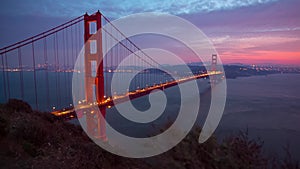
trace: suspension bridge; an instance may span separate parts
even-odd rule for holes
[[[85,14],[44,32],[0,49],[0,77],[2,82],[0,87],[1,93],[0,101],[5,102],[11,98],[17,98],[28,102],[31,106],[37,110],[49,112],[58,117],[67,120],[75,118],[86,118],[87,128],[88,133],[101,138],[105,138],[105,120],[100,118],[94,110],[95,106],[100,109],[104,118],[107,110],[106,109],[120,103],[126,102],[146,95],[156,90],[163,90],[195,79],[208,78],[213,82],[215,76],[223,74],[224,73],[216,70],[217,62],[217,55],[212,53],[211,70],[200,70],[178,75],[180,78],[175,79],[165,75],[168,73],[155,70],[164,67],[137,46],[131,39],[127,37],[106,17],[99,12],[90,15]],[[123,77],[128,73],[139,71],[144,70],[137,74],[133,81],[131,86],[125,91],[115,91],[111,90],[111,81],[113,74],[119,74],[120,86]],[[73,76],[79,76],[84,75],[84,82],[79,84],[81,90],[75,91],[85,97],[79,98],[74,98],[72,94],[72,89],[70,84]],[[128,66],[121,69],[117,69],[118,66],[127,56],[132,54],[136,56],[128,61]],[[84,71],[77,70],[75,67],[77,58],[81,51],[84,55],[83,60],[78,65],[84,67]],[[102,50],[114,42],[118,42],[104,55]],[[109,30],[102,27],[106,24],[110,25]],[[118,41],[120,37],[125,40]]]

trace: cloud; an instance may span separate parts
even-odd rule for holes
[[[177,15],[184,14],[189,14],[203,12],[208,12],[222,10],[226,10],[249,6],[250,6],[268,3],[276,1],[277,0],[226,0],[222,1],[216,0],[170,0],[166,1],[156,0],[112,0],[108,1],[100,0],[63,0],[65,1],[57,0],[45,0],[41,1],[31,0],[26,0],[22,1],[16,0],[5,0],[1,2],[0,13],[2,15],[38,15],[71,17],[80,15],[86,12],[94,12],[99,9],[106,15],[110,17],[117,18],[126,15],[138,12],[147,12],[151,11],[160,12],[165,12]]]
[[[298,47],[300,43],[299,30],[294,30],[292,31],[287,31],[283,32],[279,31],[272,31],[265,33],[258,32],[256,33],[249,33],[241,35],[225,35],[221,36],[211,37],[211,39],[220,55],[227,63],[233,62],[248,63],[255,63],[264,62],[273,63],[296,64],[300,65],[300,51]]]
[[[103,14],[111,19],[115,19],[133,13],[154,11],[161,12],[165,12],[178,15],[191,22],[201,29],[212,41],[216,46],[218,51],[227,62],[237,60],[252,61],[264,59],[270,61],[275,57],[278,61],[283,61],[289,59],[290,63],[300,63],[300,52],[299,48],[300,40],[300,14],[298,9],[300,4],[300,0],[225,0],[221,1],[213,0],[170,0],[166,1],[156,0],[97,0],[45,0],[41,1],[31,0],[2,0],[0,6],[1,32],[0,47],[32,35],[36,32],[40,32],[60,23],[63,23],[71,18],[79,16],[87,12],[91,14],[99,9]],[[136,43],[142,47],[145,40],[140,40]],[[180,48],[178,51],[184,54]],[[10,34],[5,33],[10,31]]]

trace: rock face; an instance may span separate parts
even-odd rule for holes
[[[219,143],[213,138],[202,144],[198,144],[197,139],[199,131],[196,130],[190,134],[178,145],[171,150],[158,156],[144,159],[130,159],[117,156],[103,150],[91,141],[86,135],[80,127],[57,119],[49,113],[44,113],[33,111],[29,105],[19,100],[10,100],[6,105],[0,105],[0,168],[18,169],[31,168],[62,168],[66,169],[71,168],[89,168],[87,169],[100,168],[110,169],[119,168],[125,169],[134,168],[143,168],[141,169],[156,168],[172,169],[181,168],[220,168],[224,169],[243,168],[265,168],[269,167],[294,168],[300,168],[298,164],[288,160],[281,164],[273,163],[269,166],[271,161],[264,157],[261,151],[261,145],[258,141],[248,139],[247,134],[243,133],[241,135],[229,138]]]

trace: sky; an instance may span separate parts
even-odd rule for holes
[[[299,0],[212,0],[168,0],[163,1],[159,0],[111,0],[107,1],[97,0],[45,0],[41,1],[31,0],[2,0],[0,7],[0,17],[1,21],[0,30],[0,46],[2,47],[31,36],[69,20],[86,12],[93,13],[99,9],[104,15],[112,19],[116,19],[131,14],[141,12],[163,12],[173,14],[184,18],[191,22],[201,29],[212,41],[224,63],[265,64],[287,64],[300,65],[300,12],[299,8],[300,4]]]

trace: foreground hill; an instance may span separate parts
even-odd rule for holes
[[[188,135],[181,143],[171,150],[161,155],[155,157],[143,159],[130,159],[117,156],[103,150],[90,140],[80,127],[60,120],[48,113],[34,112],[28,104],[18,100],[10,100],[6,105],[0,105],[0,168],[10,168],[8,169],[18,168],[22,169],[29,168],[62,168],[66,169],[71,168],[102,168],[109,169],[118,168],[122,169],[137,168],[145,169],[152,168],[168,168],[172,169],[181,168],[202,168],[215,169],[256,168],[299,168],[298,164],[290,160],[290,156],[283,161],[271,160],[263,155],[261,142],[248,139],[247,134],[243,133],[237,136],[228,138],[220,143],[217,142],[215,138],[212,138],[204,144],[198,144],[197,139],[198,135],[195,131]]]

